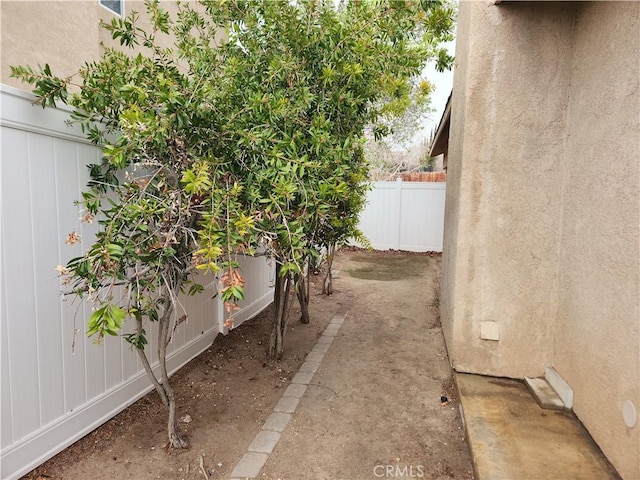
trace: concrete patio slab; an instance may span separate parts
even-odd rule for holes
[[[574,480],[618,480],[618,476],[595,443],[572,412],[542,409],[522,382],[515,380],[459,373],[455,374],[468,441],[471,449],[476,480],[531,480],[535,479]]]

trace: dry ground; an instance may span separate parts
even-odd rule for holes
[[[366,252],[340,251],[333,269],[339,270],[334,296],[319,295],[320,277],[313,277],[310,325],[301,325],[295,301],[290,316],[283,361],[267,362],[265,349],[270,329],[269,309],[231,332],[227,337],[218,336],[212,347],[181,369],[172,379],[179,401],[179,416],[191,421],[180,423],[192,446],[182,451],[166,450],[165,414],[154,391],[25,477],[29,479],[182,479],[187,480],[228,478],[233,469],[335,312],[348,302],[351,308],[343,326],[281,440],[263,470],[262,479],[360,479],[385,478],[472,479],[468,448],[463,436],[448,360],[438,320],[435,293],[440,267],[440,256],[399,252]]]

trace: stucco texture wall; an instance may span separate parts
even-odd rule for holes
[[[4,84],[28,91],[32,90],[29,86],[9,77],[11,65],[43,65],[48,62],[53,72],[62,76],[70,75],[76,72],[83,62],[97,60],[99,55],[99,31],[97,27],[102,9],[109,16],[109,12],[99,6],[97,1],[65,1],[59,0],[43,1],[1,0],[0,5],[1,61],[1,72],[0,81]]]
[[[586,2],[577,12],[568,109],[565,152],[562,158],[563,169],[562,216],[558,313],[555,327],[553,365],[575,391],[574,411],[625,479],[640,479],[640,425],[629,429],[623,422],[622,411],[623,401],[630,400],[640,411],[640,202],[640,3]]]
[[[459,371],[511,377],[542,376],[546,366],[554,366],[574,390],[574,410],[624,479],[640,479],[640,427],[627,428],[622,419],[622,403],[628,399],[640,410],[640,84],[640,4],[633,2],[513,2],[498,4],[464,1],[460,3],[450,138],[441,306],[442,321],[452,364]],[[499,328],[499,341],[480,339],[480,322],[495,321]]]
[[[444,247],[443,251],[441,283],[440,310],[443,332],[448,349],[452,350],[454,345],[455,305],[456,292],[462,287],[456,283],[458,243],[465,245],[465,236],[458,236],[460,204],[466,196],[466,191],[461,189],[461,164],[465,122],[466,86],[465,69],[459,67],[467,63],[469,36],[461,36],[459,32],[466,32],[468,28],[467,21],[469,16],[459,15],[457,24],[456,59],[454,66],[454,80],[455,102],[451,103],[450,131],[456,134],[449,136],[449,157],[455,160],[453,165],[448,160],[444,231],[443,238]],[[452,351],[449,358],[453,359]]]
[[[456,370],[512,377],[542,374],[552,355],[552,327],[557,309],[558,283],[558,236],[560,220],[561,167],[558,156],[564,141],[562,127],[565,117],[570,67],[565,61],[572,47],[573,6],[551,4],[541,10],[536,4],[490,6],[483,2],[460,2],[451,125],[443,274],[443,325]],[[495,321],[499,325],[500,341],[480,340],[480,322]]]
[[[131,50],[120,46],[119,41],[112,40],[109,32],[99,27],[100,19],[107,23],[117,16],[99,4],[98,0],[46,0],[42,1],[12,0],[0,0],[0,58],[0,83],[31,92],[30,86],[10,77],[10,66],[19,65],[28,65],[33,66],[49,64],[53,73],[59,76],[74,75],[84,63],[98,60],[105,47],[123,48],[131,55],[144,50],[144,46]],[[125,0],[125,15],[134,10],[139,13],[139,26],[146,29],[150,24],[143,0]],[[175,19],[179,7],[175,0],[163,0],[160,5]],[[173,38],[161,34],[158,38],[160,45],[168,47],[173,46]]]

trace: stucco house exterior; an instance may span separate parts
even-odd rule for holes
[[[456,371],[515,378],[540,377],[551,371],[564,386],[563,397],[623,478],[640,479],[640,475],[640,342],[640,2],[490,2],[460,1],[454,83],[449,115],[441,125],[450,122],[441,306],[442,324],[452,365]]]
[[[113,17],[121,17],[132,11],[138,11],[143,26],[147,18],[143,0],[38,0],[34,1],[4,0],[0,3],[1,41],[1,58],[0,83],[30,92],[30,88],[16,79],[10,78],[10,65],[33,65],[49,63],[53,72],[61,76],[74,74],[85,61],[98,61],[104,45],[119,48],[119,43],[112,40],[108,32],[98,26],[101,19],[108,23]],[[178,11],[175,0],[163,0],[162,7],[171,13]]]

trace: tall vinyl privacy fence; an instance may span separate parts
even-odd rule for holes
[[[55,267],[80,254],[82,247],[63,245],[64,237],[74,229],[80,233],[85,248],[95,230],[95,225],[80,224],[76,201],[89,176],[86,165],[100,160],[100,151],[85,141],[82,133],[63,124],[69,112],[31,106],[33,96],[2,85],[0,118],[1,144],[0,182],[1,190],[1,260],[0,290],[2,307],[0,326],[0,415],[1,479],[17,478],[103,423],[150,390],[151,386],[135,353],[121,338],[109,337],[99,346],[85,336],[86,320],[91,313],[89,307],[71,299],[63,300],[60,295],[61,288]],[[170,371],[175,371],[209,346],[218,333],[225,333],[223,305],[214,296],[212,286],[199,296],[181,299],[189,319],[177,329],[168,351]],[[246,297],[235,317],[237,324],[255,315],[271,302],[274,270],[264,257],[239,259],[247,281]],[[157,339],[151,337],[149,349],[155,353]]]
[[[368,194],[366,207],[360,218],[359,227],[377,251],[392,249],[421,252],[428,251],[443,252],[444,214],[446,183],[404,182],[400,179],[395,182],[374,182],[372,190]]]

